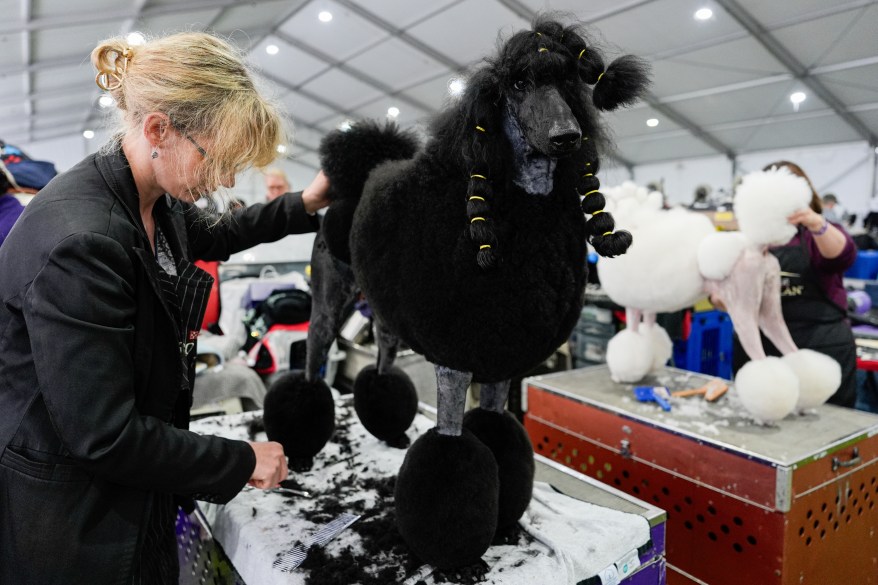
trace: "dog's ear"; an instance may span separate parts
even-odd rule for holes
[[[627,230],[614,231],[615,223],[610,213],[603,211],[606,204],[605,196],[599,191],[600,184],[595,174],[584,174],[577,188],[580,194],[584,196],[581,205],[583,212],[592,216],[586,223],[586,237],[599,255],[610,258],[625,253],[633,241],[632,235]],[[580,189],[588,189],[586,192]]]
[[[593,95],[593,101],[598,110],[611,111],[621,106],[627,106],[632,104],[644,94],[650,83],[650,67],[646,61],[632,55],[625,55],[613,61],[606,70],[601,73],[594,82]]]
[[[502,136],[502,101],[500,91],[500,82],[492,68],[488,67],[475,73],[467,83],[467,89],[461,98],[457,134],[465,170],[469,173],[466,205],[468,222],[468,237],[473,242],[478,266],[484,270],[494,268],[499,260],[498,243],[493,227],[491,210],[494,195],[493,180],[503,177]]]

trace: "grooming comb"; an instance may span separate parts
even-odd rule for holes
[[[284,553],[273,562],[273,567],[285,572],[290,572],[299,567],[306,558],[308,549],[313,545],[324,546],[332,540],[348,527],[360,518],[360,515],[342,514],[330,522],[322,526],[314,534]]]

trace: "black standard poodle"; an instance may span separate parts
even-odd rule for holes
[[[532,446],[521,424],[504,410],[510,379],[528,371],[550,356],[568,337],[580,314],[586,277],[586,241],[608,258],[625,252],[631,243],[630,233],[616,230],[598,188],[598,151],[607,143],[597,111],[634,103],[648,85],[648,67],[633,56],[622,56],[607,67],[578,25],[568,26],[541,16],[530,31],[516,33],[468,79],[465,93],[434,120],[431,138],[422,149],[414,137],[391,126],[365,122],[327,136],[321,146],[322,162],[333,189],[333,200],[314,248],[312,263],[314,300],[305,373],[293,373],[275,383],[265,400],[265,424],[269,437],[282,443],[294,466],[305,467],[333,433],[333,401],[318,373],[339,330],[342,313],[357,291],[364,292],[376,317],[378,364],[362,371],[355,382],[355,409],[367,430],[394,446],[407,447],[406,432],[418,407],[412,381],[393,363],[399,339],[436,365],[438,384],[438,424],[410,447],[398,476],[395,497],[399,531],[415,553],[431,565],[444,568],[472,564],[486,551],[496,532],[517,522],[530,502],[534,470]],[[466,390],[471,381],[481,382],[480,407],[464,414]]]

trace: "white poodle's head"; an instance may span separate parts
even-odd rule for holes
[[[797,228],[787,222],[787,217],[795,212],[808,206],[812,196],[811,187],[805,179],[795,175],[785,167],[773,167],[766,171],[758,171],[746,175],[737,189],[734,200],[734,209],[739,228],[750,240],[759,245],[781,245],[787,243],[795,234]]]

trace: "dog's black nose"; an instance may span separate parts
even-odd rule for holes
[[[550,141],[553,147],[559,150],[569,150],[577,147],[581,138],[581,133],[574,131],[568,131],[550,136]]]

